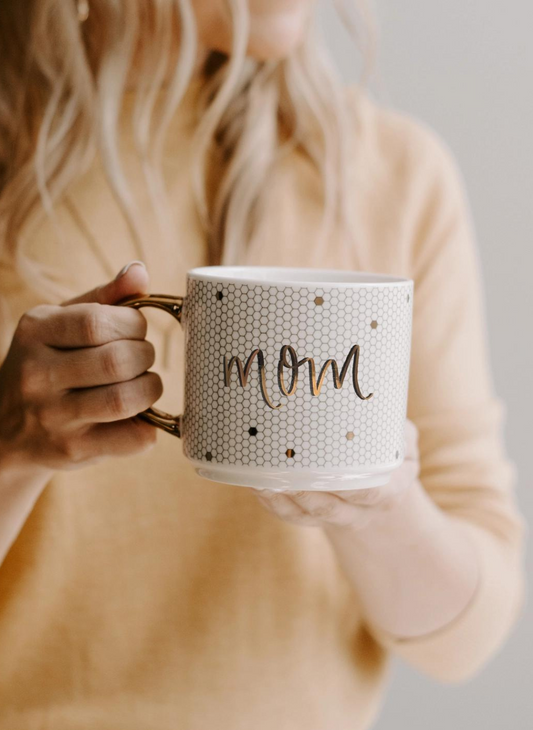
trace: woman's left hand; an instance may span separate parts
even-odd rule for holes
[[[266,489],[258,490],[258,499],[266,509],[288,523],[306,526],[330,526],[347,527],[358,530],[367,526],[378,515],[393,508],[400,502],[416,481],[419,473],[418,434],[417,427],[407,419],[405,429],[405,460],[393,473],[388,484],[382,487],[378,487],[346,491],[312,491],[282,492]]]

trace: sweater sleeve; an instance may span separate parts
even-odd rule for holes
[[[411,162],[419,168],[412,176],[411,203],[418,211],[412,238],[411,271],[415,283],[413,335],[408,414],[419,430],[420,481],[435,503],[464,531],[477,553],[480,577],[473,600],[452,623],[429,635],[407,640],[374,632],[380,643],[422,671],[444,682],[458,682],[472,677],[501,646],[520,610],[523,594],[523,546],[524,526],[516,506],[514,492],[516,477],[514,465],[507,456],[503,436],[506,412],[504,403],[495,393],[489,361],[482,278],[477,247],[462,178],[448,149],[432,131],[409,121],[412,132],[410,150]]]

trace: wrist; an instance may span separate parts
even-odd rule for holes
[[[430,536],[444,527],[445,517],[437,506],[426,492],[418,479],[414,479],[408,486],[399,493],[388,496],[380,503],[366,508],[369,512],[369,518],[362,524],[358,523],[353,525],[342,526],[329,524],[324,528],[330,537],[337,535],[344,537],[349,537],[350,541],[378,550],[382,545],[385,549],[392,543],[411,542],[415,534],[421,537],[421,533],[426,533]]]
[[[19,459],[11,452],[7,453],[0,453],[0,564],[1,564],[15,540],[53,473],[51,471]]]
[[[8,490],[11,488],[15,488],[19,489],[23,487],[39,490],[43,488],[52,476],[53,471],[45,467],[32,463],[19,454],[6,451],[0,451],[0,491]]]
[[[408,638],[426,635],[445,626],[458,616],[472,598],[479,581],[478,558],[468,537],[460,526],[432,500],[419,481],[415,480],[403,499],[376,515],[372,521],[360,529],[340,528],[329,525],[325,531],[346,576],[358,593],[362,609],[370,624],[393,636]]]

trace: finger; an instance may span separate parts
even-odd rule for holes
[[[75,448],[72,460],[73,465],[77,465],[97,462],[108,457],[130,456],[144,452],[152,448],[156,442],[157,434],[157,429],[153,426],[139,418],[134,418],[114,423],[98,424],[88,430]]]
[[[419,435],[418,428],[411,420],[407,419],[405,425],[405,459],[419,459],[419,451],[418,447]]]
[[[139,261],[133,261],[121,270],[115,279],[80,296],[65,302],[64,305],[68,305],[76,303],[93,302],[101,304],[114,304],[130,296],[147,294],[149,285],[149,277],[144,263]]]
[[[371,512],[373,508],[379,508],[397,499],[407,492],[419,475],[419,463],[417,459],[408,459],[406,458],[402,464],[394,470],[388,483],[384,486],[365,489],[336,492],[330,493],[361,510]]]
[[[149,341],[125,340],[121,340],[100,346],[73,350],[55,351],[54,356],[53,378],[55,387],[62,390],[84,388],[119,383],[133,379],[150,369],[155,361],[155,351],[153,346]]]
[[[35,308],[28,313],[33,322],[33,327],[41,342],[52,347],[67,349],[100,346],[119,339],[140,340],[146,338],[147,324],[145,317],[138,311],[130,308],[90,303],[84,303],[61,307],[44,306]]]
[[[406,459],[402,465],[392,474],[390,484],[390,490],[391,494],[402,494],[417,480],[420,474],[420,462],[416,459]]]
[[[268,511],[286,521],[293,522],[298,522],[307,516],[302,509],[289,498],[287,493],[277,492],[266,489],[258,493],[258,500]]]
[[[290,493],[290,499],[302,509],[302,511],[320,522],[326,522],[339,525],[345,525],[352,524],[356,519],[358,515],[357,507],[332,493],[319,491],[313,492],[300,491],[298,492]]]
[[[372,507],[383,501],[389,492],[389,485],[382,487],[374,487],[355,490],[346,490],[335,492],[330,492],[330,494],[334,495],[338,498],[350,504],[362,507]],[[390,477],[394,480],[394,475]]]
[[[121,383],[77,390],[66,392],[60,403],[62,412],[73,425],[77,425],[89,423],[107,423],[132,418],[153,405],[162,396],[163,388],[161,379],[156,373],[148,372],[133,379]]]

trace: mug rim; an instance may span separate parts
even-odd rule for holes
[[[363,272],[352,270],[311,268],[301,267],[245,266],[229,266],[215,265],[196,267],[187,272],[187,276],[194,279],[243,284],[303,287],[310,286],[320,288],[351,288],[377,286],[402,286],[409,283],[414,283],[412,279],[374,272]]]

